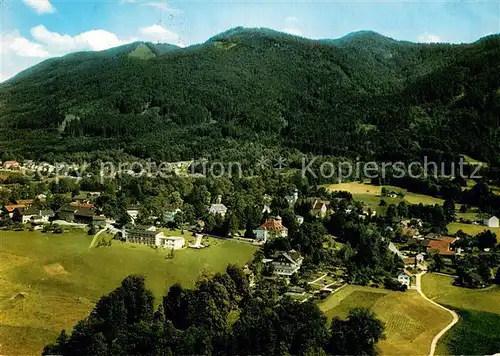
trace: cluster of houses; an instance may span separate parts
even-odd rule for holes
[[[55,217],[55,213],[52,210],[48,209],[41,210],[33,206],[35,200],[29,199],[22,200],[17,200],[15,204],[10,204],[4,205],[6,212],[11,219],[14,215],[19,216],[22,223],[31,223],[36,225],[40,225],[48,222]]]
[[[32,199],[17,200],[15,204],[8,204],[4,206],[11,219],[15,215],[19,217],[22,224],[31,223],[35,225],[41,225],[56,220],[63,220],[70,223],[75,223],[91,225],[98,227],[104,227],[106,224],[106,218],[102,215],[98,213],[92,201],[95,197],[99,196],[99,192],[93,192],[83,196],[75,196],[71,202],[63,206],[56,211],[49,209],[40,209],[35,206],[35,201]],[[46,196],[41,194],[36,197],[40,201],[44,201]]]

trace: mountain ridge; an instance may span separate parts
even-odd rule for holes
[[[245,149],[234,152],[235,146],[298,150],[305,153],[407,159],[426,153],[465,153],[478,158],[489,159],[499,152],[500,133],[492,115],[498,107],[496,90],[500,87],[500,80],[495,68],[500,64],[499,36],[489,36],[472,44],[459,45],[441,44],[419,44],[394,40],[372,32],[353,33],[336,43],[308,39],[266,29],[247,29],[239,27],[215,36],[204,43],[184,48],[155,45],[140,42],[102,52],[71,55],[46,63],[0,86],[0,131],[5,137],[0,142],[0,150],[21,152],[27,156],[39,156],[61,151],[56,145],[62,145],[64,154],[119,148],[129,154],[141,157],[150,156],[171,160],[205,156],[246,154]],[[62,133],[57,130],[68,116],[81,118],[71,121]],[[454,128],[459,121],[465,128]]]

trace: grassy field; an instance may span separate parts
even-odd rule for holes
[[[379,203],[381,199],[385,200],[387,204],[397,204],[402,201],[412,204],[416,204],[421,203],[427,205],[438,204],[442,205],[444,201],[441,199],[421,194],[409,192],[405,189],[391,186],[379,186],[357,182],[346,182],[348,183],[332,184],[327,186],[328,189],[333,190],[341,190],[350,192],[356,200],[360,200],[375,210],[380,211]],[[386,187],[390,191],[401,192],[405,195],[403,199],[399,198],[381,197],[381,191],[382,187]]]
[[[378,346],[382,354],[387,355],[427,355],[432,338],[451,320],[451,316],[443,310],[425,301],[416,291],[410,290],[406,292],[397,292],[374,288],[348,285],[327,299],[319,303],[320,308],[330,320],[335,316],[343,318],[347,315],[349,309],[355,307],[365,307],[371,309],[386,325],[386,340],[379,342]]]
[[[88,248],[92,237],[80,231],[66,232],[61,235],[26,232],[0,231],[0,354],[11,355],[25,355],[40,354],[43,346],[49,341],[53,341],[62,328],[70,329],[75,323],[89,312],[98,298],[116,288],[124,277],[131,274],[141,274],[146,276],[148,286],[158,298],[162,296],[171,284],[179,282],[186,286],[193,286],[201,272],[207,270],[213,272],[224,270],[228,263],[243,264],[251,259],[256,248],[250,245],[224,240],[211,239],[209,248],[200,250],[188,249],[175,251],[173,259],[165,259],[166,252],[161,249],[157,250],[144,246],[122,243],[114,241],[111,247]]]
[[[475,290],[453,286],[453,277],[431,274],[425,274],[422,280],[423,291],[428,297],[445,306],[457,310],[461,317],[458,323],[440,340],[437,350],[437,354],[491,354],[500,351],[500,287],[493,287],[482,290]]]
[[[490,228],[486,226],[470,224],[466,224],[455,222],[448,224],[448,230],[450,234],[453,234],[460,230],[470,235],[474,236],[486,230],[489,230],[497,234],[497,239],[500,243],[500,228]]]

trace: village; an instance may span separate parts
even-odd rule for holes
[[[72,244],[117,258],[139,253],[146,261],[134,266],[136,272],[152,270],[141,265],[149,260],[159,269],[167,262],[171,272],[170,278],[178,278],[175,266],[185,264],[190,272],[181,277],[184,283],[193,283],[198,268],[206,269],[237,256],[250,288],[258,289],[261,283],[272,283],[280,286],[280,293],[300,303],[314,302],[327,314],[343,308],[343,303],[355,305],[359,302],[356,295],[377,296],[391,303],[418,303],[417,308],[424,308],[429,302],[427,286],[436,279],[436,290],[452,285],[461,290],[487,290],[495,283],[498,273],[495,263],[499,218],[493,215],[471,213],[472,207],[465,213],[461,213],[462,208],[394,187],[375,186],[366,181],[301,189],[291,184],[284,189],[262,189],[257,193],[248,193],[240,188],[230,191],[202,177],[179,174],[163,181],[130,176],[130,184],[125,186],[129,178],[109,178],[110,189],[95,182],[92,176],[79,179],[62,177],[58,180],[38,180],[37,176],[26,172],[22,163],[7,161],[2,164],[0,231],[7,246],[23,245],[34,238],[37,245],[50,243],[56,255],[59,248],[54,239],[68,237]],[[50,263],[42,267],[59,278],[68,273],[64,264]],[[157,197],[151,187],[167,183],[169,191]],[[212,261],[210,265],[198,264],[206,258]],[[476,233],[465,233],[466,226]],[[445,227],[460,227],[458,232]],[[123,186],[117,187],[114,181],[120,181]],[[379,311],[384,317],[386,309]],[[447,309],[444,313],[455,314]]]
[[[127,205],[123,208],[127,215],[125,221],[120,222],[113,218],[104,214],[98,202],[102,192],[90,191],[72,195],[70,199],[56,210],[46,208],[46,201],[52,194],[46,190],[29,199],[17,199],[3,202],[0,216],[32,229],[62,231],[62,227],[67,227],[88,229],[90,234],[98,234],[106,230],[115,235],[118,240],[128,243],[145,245],[153,247],[176,250],[186,248],[203,249],[203,236],[233,239],[260,247],[277,238],[288,238],[288,229],[284,224],[281,216],[273,214],[271,206],[274,197],[267,194],[263,196],[261,210],[262,216],[267,216],[260,225],[249,233],[241,230],[236,230],[225,236],[218,236],[205,228],[209,216],[224,219],[230,212],[219,194],[206,208],[207,215],[199,217],[194,225],[177,218],[183,215],[182,209],[174,204],[167,204],[160,212],[161,216],[144,216],[143,206],[139,203]],[[396,225],[387,225],[386,230],[395,236],[389,243],[389,250],[399,258],[403,267],[401,273],[393,276],[395,281],[406,288],[415,288],[415,275],[438,263],[445,272],[453,263],[452,257],[475,253],[472,247],[459,247],[460,236],[449,236],[433,233],[422,234],[424,224],[421,219],[399,220]],[[293,212],[295,206],[307,204],[310,208],[308,216],[319,221],[326,220],[337,211],[339,203],[346,215],[354,214],[360,219],[376,219],[377,211],[366,205],[353,201],[343,204],[346,200],[340,197],[334,198],[335,208],[330,200],[311,197],[300,197],[298,189],[292,189],[290,194],[280,197]],[[283,251],[274,251],[274,256],[266,256],[263,261],[270,266],[266,269],[270,274],[288,279],[300,270],[304,257],[297,251],[292,249]],[[33,171],[42,167],[32,161],[26,161],[22,164],[16,161],[6,161],[1,164],[6,172]],[[317,291],[332,291],[330,287],[342,285],[343,277],[341,271],[335,270],[327,274],[336,277]],[[495,216],[491,216],[486,219],[470,221],[470,224],[482,225],[494,229],[499,227],[499,219]],[[477,273],[471,273],[463,283],[475,287],[483,285]],[[391,191],[382,187],[381,198],[404,198],[400,191]],[[291,294],[309,295],[304,288],[295,285],[290,287]],[[166,227],[181,229],[184,233],[170,236]],[[304,221],[304,217],[295,212],[294,221],[299,227]],[[187,243],[184,230],[196,237],[194,243]],[[320,279],[316,278],[301,286],[317,285]],[[56,168],[51,165],[43,165],[50,173]],[[180,164],[173,163],[172,167],[182,168],[186,162]],[[322,271],[316,271],[313,275],[322,274]],[[488,252],[490,248],[486,247],[483,252]],[[147,220],[146,225],[140,222]]]

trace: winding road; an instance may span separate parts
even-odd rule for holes
[[[99,235],[105,231],[109,230],[107,225],[105,228],[98,231],[94,236],[89,246],[89,248],[93,248],[96,241]]]
[[[458,322],[459,318],[458,314],[454,311],[447,308],[437,303],[430,299],[422,292],[421,285],[421,277],[426,273],[425,271],[416,275],[416,290],[424,299],[440,308],[445,310],[451,314],[453,318],[451,322],[434,337],[431,343],[429,354],[429,356],[434,356],[436,346],[440,338],[452,327]]]

